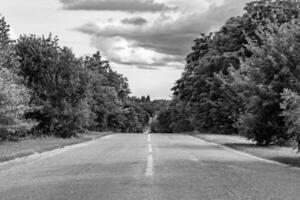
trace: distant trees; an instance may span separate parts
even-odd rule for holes
[[[109,129],[120,132],[141,133],[149,121],[149,119],[152,114],[149,110],[151,102],[150,97],[143,97],[139,98],[133,97],[129,97],[130,92],[127,79],[112,70],[108,62],[102,60],[99,51],[91,57],[85,57],[83,60],[84,66],[87,70],[89,75],[88,100],[87,101],[93,117],[92,123],[90,123],[89,129],[101,131]]]
[[[259,145],[266,145],[270,143],[289,139],[286,132],[289,128],[286,122],[289,118],[285,115],[291,111],[285,106],[285,113],[279,105],[284,102],[281,95],[285,89],[291,89],[296,95],[299,91],[299,48],[299,10],[300,5],[299,1],[285,0],[261,0],[248,3],[242,16],[230,18],[219,31],[208,34],[202,34],[200,38],[196,39],[192,48],[192,52],[186,57],[186,66],[182,75],[173,88],[174,96],[172,105],[180,111],[183,106],[185,113],[185,119],[189,121],[196,130],[214,131],[227,134],[238,133],[256,141]],[[174,123],[176,119],[168,123],[158,116],[158,120],[165,125]],[[161,115],[167,114],[166,110],[175,109],[171,107],[161,110]]]
[[[179,133],[193,131],[194,129],[188,117],[189,117],[188,112],[186,111],[184,106],[180,102],[173,100],[174,101],[170,104],[165,106],[162,106],[156,116],[153,120],[151,124],[151,131],[157,133],[172,133],[174,132]]]

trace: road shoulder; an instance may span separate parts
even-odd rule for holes
[[[262,159],[268,160],[284,164],[289,166],[296,167],[300,167],[300,153],[293,149],[289,147],[284,147],[272,145],[267,147],[262,147],[256,146],[253,142],[249,141],[245,138],[238,136],[227,135],[211,134],[204,134],[194,133],[193,136],[199,138],[208,142],[216,143],[231,148],[231,149],[246,153]]]
[[[113,133],[111,132],[94,132],[90,134],[85,134],[75,138],[69,138],[65,139],[54,137],[29,138],[16,142],[4,142],[0,143],[0,163],[10,161],[19,158],[27,157],[32,155],[46,152],[51,151],[56,149],[60,149],[65,147],[74,145],[86,142],[100,138]]]

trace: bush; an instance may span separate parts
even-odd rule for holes
[[[261,146],[268,145],[274,140],[273,138],[279,134],[281,129],[276,129],[276,125],[270,121],[268,121],[268,117],[262,114],[261,115],[248,113],[246,114],[241,115],[236,124],[236,126],[240,134],[240,135],[244,136],[250,140],[257,142],[257,145]]]
[[[287,89],[286,88],[282,94],[282,98],[283,102],[281,103],[282,115],[284,118],[287,132],[286,132],[290,140],[295,141],[295,147],[299,149],[300,151],[300,95],[297,93]]]
[[[31,130],[33,125],[33,123],[25,123],[21,124],[12,126],[1,126],[0,129],[0,141],[19,141],[19,140],[28,136],[31,134]]]

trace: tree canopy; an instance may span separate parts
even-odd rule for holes
[[[230,18],[221,29],[213,33],[205,34],[194,40],[191,53],[186,56],[186,65],[181,77],[173,88],[174,96],[169,109],[184,110],[185,117],[197,131],[213,131],[227,134],[238,133],[244,135],[260,144],[267,144],[281,140],[288,140],[286,132],[288,128],[282,115],[283,110],[280,106],[282,99],[281,95],[286,88],[298,93],[299,91],[298,75],[299,51],[298,47],[299,41],[299,2],[290,0],[261,0],[248,3],[245,7],[243,15]],[[160,111],[162,116],[169,112]],[[173,123],[160,121],[164,124],[171,124]],[[159,115],[157,119],[165,118]]]

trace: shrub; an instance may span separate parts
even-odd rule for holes
[[[295,147],[299,149],[300,151],[300,96],[298,93],[294,92],[291,90],[285,89],[283,93],[282,94],[282,100],[283,100],[281,104],[282,114],[285,120],[285,124],[287,129],[287,134],[290,140],[295,141]]]

